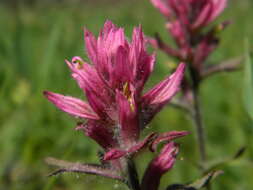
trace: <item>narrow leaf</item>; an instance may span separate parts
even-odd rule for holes
[[[215,170],[217,171],[212,171],[208,173],[199,179],[189,184],[174,184],[170,185],[165,189],[168,190],[197,190],[207,186],[208,184],[218,176],[224,172],[220,170]]]
[[[114,170],[113,169],[104,167],[100,165],[94,164],[82,164],[77,162],[73,163],[68,161],[60,160],[54,158],[48,157],[50,158],[46,158],[45,161],[47,164],[60,167],[61,168],[48,175],[50,176],[54,176],[59,174],[68,172],[77,173],[81,173],[97,175],[109,178],[115,179],[121,181],[123,181],[122,177]]]
[[[245,53],[244,70],[244,78],[243,95],[244,106],[246,110],[246,111],[252,120],[253,118],[253,65],[252,67],[253,62],[249,51],[249,46],[247,41],[246,40],[245,49]]]
[[[187,186],[188,187],[190,187],[196,189],[200,189],[207,186],[211,181],[212,180],[216,178],[218,176],[224,173],[222,172],[224,171],[218,170],[216,171],[214,171],[210,172],[201,178]]]

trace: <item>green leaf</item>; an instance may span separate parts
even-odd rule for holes
[[[166,190],[197,190],[202,188],[208,186],[208,184],[218,176],[224,173],[220,170],[215,170],[208,173],[199,179],[189,184],[173,184],[168,186]]]
[[[206,175],[199,179],[187,186],[195,189],[200,189],[207,186],[208,184],[218,176],[224,173],[223,172],[222,170],[215,170],[217,171],[212,171],[206,174]]]
[[[246,111],[252,120],[253,120],[253,68],[252,64],[253,64],[251,55],[250,54],[249,48],[248,41],[246,41],[245,46],[245,53],[244,70],[244,77],[243,96],[244,106],[246,110]]]

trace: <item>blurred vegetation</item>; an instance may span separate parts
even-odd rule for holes
[[[0,125],[0,190],[25,190],[40,189],[44,190],[87,189],[105,190],[114,189],[125,189],[125,187],[110,180],[94,176],[67,174],[50,178],[45,176],[54,169],[48,167],[43,161],[44,157],[51,156],[72,161],[91,162],[98,162],[97,155],[98,146],[80,132],[73,130],[76,120],[58,110],[43,97],[42,93],[45,89],[82,98],[84,97],[81,91],[70,77],[70,73],[63,60],[76,55],[86,57],[84,46],[82,30],[84,26],[97,34],[106,19],[110,19],[118,25],[125,28],[126,33],[129,37],[134,26],[142,24],[144,33],[151,36],[158,31],[165,40],[171,41],[163,26],[164,20],[160,14],[152,7],[148,0],[114,1],[110,0],[104,1],[59,0],[51,1],[11,1],[0,2]],[[253,123],[246,114],[242,104],[243,72],[236,72],[227,74],[220,74],[205,81],[201,89],[203,106],[203,112],[207,133],[209,159],[213,162],[232,157],[240,147],[247,146],[246,154],[242,158],[220,167],[225,172],[222,176],[218,177],[213,186],[215,190],[246,190],[253,189],[252,175],[253,171]],[[180,140],[181,144],[181,158],[172,171],[165,175],[162,180],[161,189],[165,189],[169,183],[186,183],[199,177],[198,171],[192,164],[198,157],[195,147],[195,134],[190,119],[178,110],[168,107],[157,116],[144,133],[144,135],[150,131],[185,130],[192,131],[192,135]],[[210,57],[209,62],[215,64],[222,60],[243,55],[244,51],[243,44],[246,36],[252,46],[253,34],[252,20],[253,16],[253,2],[248,0],[230,1],[228,7],[220,20],[228,19],[234,22],[221,35],[221,47]],[[174,61],[157,51],[157,62],[154,74],[149,83],[149,87],[169,73],[168,61]],[[151,153],[144,153],[136,159],[141,174],[151,157]]]

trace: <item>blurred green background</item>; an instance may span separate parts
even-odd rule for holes
[[[56,177],[45,177],[53,170],[43,162],[44,157],[51,156],[72,161],[91,162],[98,162],[96,155],[99,146],[79,132],[73,130],[76,120],[64,113],[58,110],[42,96],[43,90],[49,90],[78,97],[85,98],[71,76],[63,60],[78,55],[85,58],[83,35],[83,27],[85,26],[97,34],[106,19],[111,19],[116,24],[125,28],[126,34],[130,37],[134,26],[141,24],[146,35],[152,36],[158,31],[165,40],[172,43],[164,28],[164,19],[152,6],[148,0],[115,0],[66,1],[57,0],[39,1],[1,0],[0,5],[0,190],[7,190],[49,190],[86,189],[97,190],[126,189],[124,186],[113,181],[99,177],[86,175],[66,174]],[[252,178],[253,170],[253,123],[248,117],[244,109],[242,100],[243,80],[244,74],[240,71],[233,73],[216,75],[205,81],[201,88],[201,97],[204,120],[206,127],[208,143],[208,158],[213,162],[232,157],[240,147],[247,146],[246,153],[239,159],[221,167],[225,173],[216,180],[213,186],[214,190],[253,190],[253,182]],[[162,178],[161,189],[165,189],[169,183],[186,183],[199,177],[199,171],[190,163],[197,161],[198,157],[195,147],[195,134],[191,120],[180,111],[167,107],[155,118],[143,135],[151,131],[185,130],[192,131],[191,135],[180,140],[181,144],[181,158],[172,171],[167,174]],[[229,6],[219,20],[229,19],[233,22],[221,35],[221,45],[208,61],[214,64],[226,59],[243,55],[245,37],[252,43],[253,37],[253,27],[252,23],[253,15],[253,0],[234,1],[229,1]],[[154,74],[147,86],[150,87],[170,72],[170,68],[166,64],[170,59],[164,54],[157,52],[157,62]],[[138,171],[142,174],[147,163],[151,159],[152,153],[144,153],[137,158]]]

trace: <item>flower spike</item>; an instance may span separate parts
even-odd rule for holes
[[[145,94],[143,96],[143,88],[153,70],[155,62],[155,55],[147,53],[146,46],[147,41],[142,31],[141,26],[134,28],[130,43],[125,36],[123,28],[119,28],[110,21],[106,21],[97,38],[89,31],[85,28],[84,37],[87,53],[90,61],[86,62],[81,58],[76,56],[70,61],[65,61],[70,69],[71,75],[76,81],[80,89],[86,94],[87,103],[79,99],[46,91],[44,93],[47,99],[60,109],[72,115],[86,119],[86,121],[79,123],[75,130],[82,130],[86,136],[92,139],[103,148],[102,162],[108,167],[115,169],[120,173],[124,173],[124,165],[122,157],[131,158],[143,149],[152,146],[154,149],[157,144],[162,141],[168,141],[186,134],[178,132],[173,135],[167,134],[160,136],[154,133],[149,134],[144,139],[140,140],[141,131],[158,111],[171,99],[180,88],[180,84],[184,73],[184,64],[180,64],[174,74],[167,78]]]

